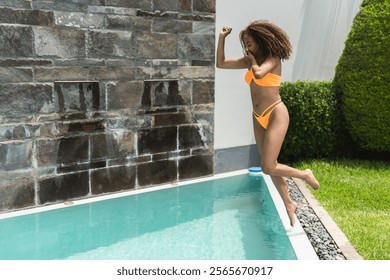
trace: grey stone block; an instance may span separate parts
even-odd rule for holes
[[[41,113],[50,113],[54,112],[54,106],[52,96],[52,87],[45,84],[0,84],[0,115],[11,117],[22,117],[28,115],[33,115]]]
[[[104,57],[109,58],[117,58],[121,57],[126,58],[134,58],[136,55],[136,49],[133,43],[132,32],[124,31],[93,31],[89,33],[89,43],[88,52],[91,57],[100,58]]]
[[[3,57],[28,57],[32,56],[33,52],[33,35],[32,28],[29,26],[0,25],[0,52]]]
[[[26,140],[24,141],[14,141],[4,142],[0,143],[0,170],[11,171],[21,169],[27,169],[32,167],[32,140]]]
[[[85,35],[84,31],[80,29],[70,28],[61,28],[57,27],[53,28],[41,27],[34,27],[34,39],[35,49],[36,55],[43,57],[53,57],[64,58],[85,57]]]
[[[107,23],[107,29],[127,30],[131,30],[132,32],[137,31],[151,32],[152,20],[147,18],[130,16],[112,15],[107,15],[106,19]]]
[[[166,59],[170,59],[177,58],[177,52],[178,42],[176,34],[168,34],[148,33],[144,33],[139,35],[136,39],[138,47],[138,58],[153,59],[151,58]]]
[[[151,1],[149,0],[105,0],[105,5],[107,6],[118,7],[133,8],[146,9],[150,9],[151,7]]]
[[[144,88],[143,82],[136,81],[134,82],[121,82],[113,84],[109,84],[107,87],[107,109],[110,110],[126,109],[131,108],[138,108],[141,106],[142,100],[143,86]]]
[[[195,60],[203,60],[214,59],[215,41],[214,35],[205,34],[180,34],[179,39],[178,51],[179,53],[179,58]]]
[[[78,12],[74,12],[54,11],[55,24],[58,26],[76,27],[87,28],[105,28],[105,16],[100,14],[89,14]]]

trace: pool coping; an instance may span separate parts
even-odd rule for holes
[[[310,206],[313,210],[321,222],[341,251],[347,260],[363,260],[363,258],[352,245],[346,236],[329,214],[314,196],[306,185],[305,182],[300,179],[296,178],[291,178],[294,182],[305,198]]]
[[[294,227],[291,227],[289,218],[287,213],[283,202],[270,176],[263,174],[264,179],[266,183],[282,222],[285,229],[296,254],[298,260],[319,260],[319,258],[298,219],[295,214],[295,219],[296,221]]]
[[[143,189],[130,190],[112,194],[108,194],[58,203],[50,205],[46,205],[33,208],[4,213],[0,213],[0,220],[20,216],[54,210],[101,201],[105,200],[112,199],[149,192],[187,185],[197,183],[244,174],[249,174],[247,169],[240,170],[216,174],[209,176],[161,185],[148,187]],[[306,234],[296,216],[297,221],[294,227],[292,228],[282,200],[269,175],[262,174],[274,203],[290,241],[298,260],[317,260],[319,259]]]

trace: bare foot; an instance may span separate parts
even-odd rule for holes
[[[293,228],[295,224],[295,211],[297,207],[297,203],[295,202],[293,202],[287,206],[286,207],[287,213],[289,217],[290,221],[290,224]]]
[[[309,169],[306,169],[305,172],[309,175],[307,180],[305,181],[315,190],[316,190],[320,188],[319,182],[315,179],[313,172]]]

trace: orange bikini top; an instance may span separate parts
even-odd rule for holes
[[[245,79],[245,80],[249,86],[253,80],[257,85],[266,87],[271,86],[280,86],[281,80],[281,76],[268,72],[264,77],[260,79],[256,79],[251,68],[246,72]]]

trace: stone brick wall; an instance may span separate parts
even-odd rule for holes
[[[213,174],[214,154],[214,54],[215,0],[0,0],[0,212],[8,211],[125,190],[134,189]]]

